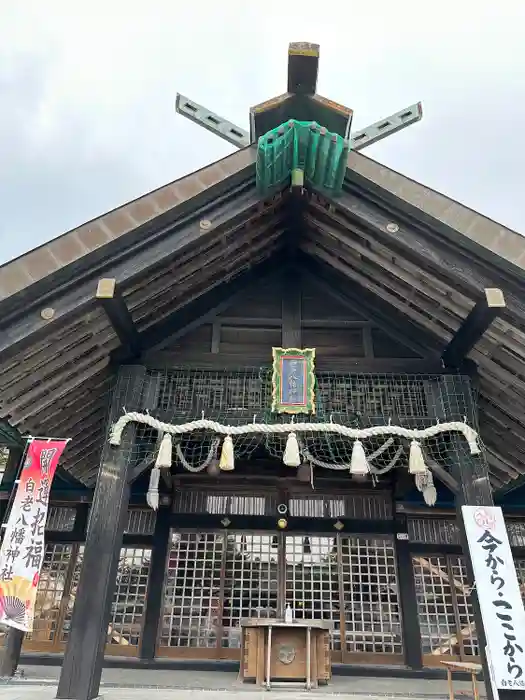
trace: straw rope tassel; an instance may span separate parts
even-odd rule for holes
[[[410,445],[409,460],[409,473],[413,475],[426,473],[428,469],[425,463],[422,449],[420,443],[416,440],[412,440]]]
[[[155,464],[155,468],[166,469],[170,469],[172,462],[172,437],[170,433],[165,433],[162,438]]]
[[[154,510],[158,510],[159,504],[159,491],[158,489],[160,477],[160,468],[154,466],[151,471],[149,485],[147,494],[146,499],[148,506]]]
[[[234,470],[234,452],[233,443],[231,435],[227,435],[223,442],[219,463],[219,469],[223,471],[230,471]]]
[[[362,442],[360,440],[356,439],[353,444],[350,469],[350,473],[357,476],[367,475],[370,471],[370,469]]]
[[[287,466],[292,467],[296,467],[300,466],[301,462],[301,458],[298,440],[295,432],[291,432],[288,436],[284,453],[283,458],[283,463]]]

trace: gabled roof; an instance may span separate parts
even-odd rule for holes
[[[67,467],[87,484],[94,481],[106,410],[106,395],[112,379],[109,360],[121,342],[94,296],[99,278],[115,277],[141,337],[152,343],[188,324],[191,319],[220,306],[250,278],[251,271],[262,265],[272,268],[284,246],[289,220],[286,192],[261,202],[255,190],[255,148],[249,147],[79,227],[0,268],[0,418],[7,418],[24,432],[78,435],[67,454]],[[359,286],[385,311],[402,312],[438,356],[487,287],[500,287],[505,293],[507,308],[469,355],[480,367],[480,400],[483,435],[488,448],[493,484],[499,487],[525,472],[525,307],[523,303],[525,247],[522,236],[358,153],[350,154],[343,196],[330,202],[312,193],[304,216],[307,225],[298,246],[320,276],[328,272]]]

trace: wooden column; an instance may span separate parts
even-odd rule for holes
[[[24,631],[9,627],[5,633],[4,644],[0,654],[0,677],[5,678],[13,677],[19,665],[22,647],[25,635]],[[20,462],[24,453],[23,448],[10,448],[4,473],[3,478],[6,482],[11,484],[12,489],[18,488],[15,483],[20,469]],[[9,516],[10,503],[6,502],[2,515],[1,520],[4,524]],[[15,493],[12,490],[10,501],[14,498]]]
[[[110,447],[107,438],[110,426],[106,432],[97,484],[92,505],[82,566],[72,618],[71,628],[58,687],[57,698],[76,700],[92,700],[98,696],[106,642],[108,624],[119,558],[127,516],[130,491],[128,473],[133,456],[136,427],[129,423],[123,433],[121,445],[116,448]],[[124,405],[128,411],[140,408],[145,369],[139,366],[126,366],[120,368],[113,394],[110,415],[110,425],[122,413]]]
[[[10,678],[14,676],[19,665],[22,647],[25,635],[24,632],[14,628],[10,628],[5,632],[4,644],[1,651],[0,664],[0,678]]]
[[[422,656],[421,634],[414,578],[414,573],[408,533],[407,518],[404,513],[398,512],[395,517],[397,573],[399,595],[398,600],[401,607],[401,615],[403,635],[403,646],[406,665],[413,669],[421,669],[423,665]]]
[[[171,507],[162,507],[158,510],[153,540],[153,545],[150,572],[148,585],[144,623],[140,653],[140,658],[149,660],[154,659],[156,650],[158,632],[162,617],[163,591],[167,556],[170,542]]]
[[[459,436],[455,436],[451,439],[448,460],[452,474],[460,486],[455,498],[457,521],[470,584],[474,584],[474,575],[461,510],[461,505],[494,506],[492,490],[489,479],[488,465],[484,455],[471,455],[463,439]],[[477,410],[470,381],[467,377],[453,375],[443,377],[441,381],[442,391],[442,405],[451,405],[450,396],[455,397],[453,402],[461,416],[450,417],[451,420],[461,420],[464,415],[471,426],[478,427]],[[481,658],[487,698],[494,700],[485,652],[486,637],[476,589],[473,585],[470,594],[470,601],[472,605],[478,643]],[[525,700],[525,690],[499,690],[499,700]]]

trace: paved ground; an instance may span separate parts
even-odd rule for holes
[[[252,685],[245,685],[238,683],[236,674],[222,671],[155,670],[121,669],[112,668],[104,670],[100,695],[105,700],[180,700],[225,700],[229,692],[235,694],[235,700],[268,700],[268,693]],[[330,685],[308,693],[304,690],[292,687],[275,687],[271,693],[272,700],[308,700],[329,696],[360,700],[384,700],[388,698],[408,698],[412,700],[446,700],[448,696],[446,680],[383,678],[370,678],[335,676]],[[60,671],[58,667],[22,665],[23,676],[5,684],[0,683],[0,700],[50,700],[56,698],[56,684]],[[454,686],[463,700],[469,700],[472,696],[470,683],[457,681]]]

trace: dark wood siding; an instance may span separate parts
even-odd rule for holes
[[[303,337],[303,346],[316,348],[316,356],[324,361],[330,358],[361,358],[365,356],[363,333],[363,328],[329,328],[325,327],[315,328],[308,327],[303,324],[302,339]]]
[[[272,346],[281,346],[283,285],[281,275],[277,274],[270,279],[263,280],[239,298],[214,319],[176,339],[167,338],[159,347],[148,352],[146,362],[153,366],[173,366],[188,365],[217,368],[271,365]],[[366,371],[373,370],[376,360],[379,372],[385,369],[384,361],[390,359],[408,359],[422,357],[397,339],[393,339],[375,320],[362,314],[358,308],[350,307],[318,288],[315,278],[301,275],[302,322],[302,347],[316,347],[317,367],[326,370],[341,370],[347,365],[349,371],[358,371],[361,363],[366,363]]]

